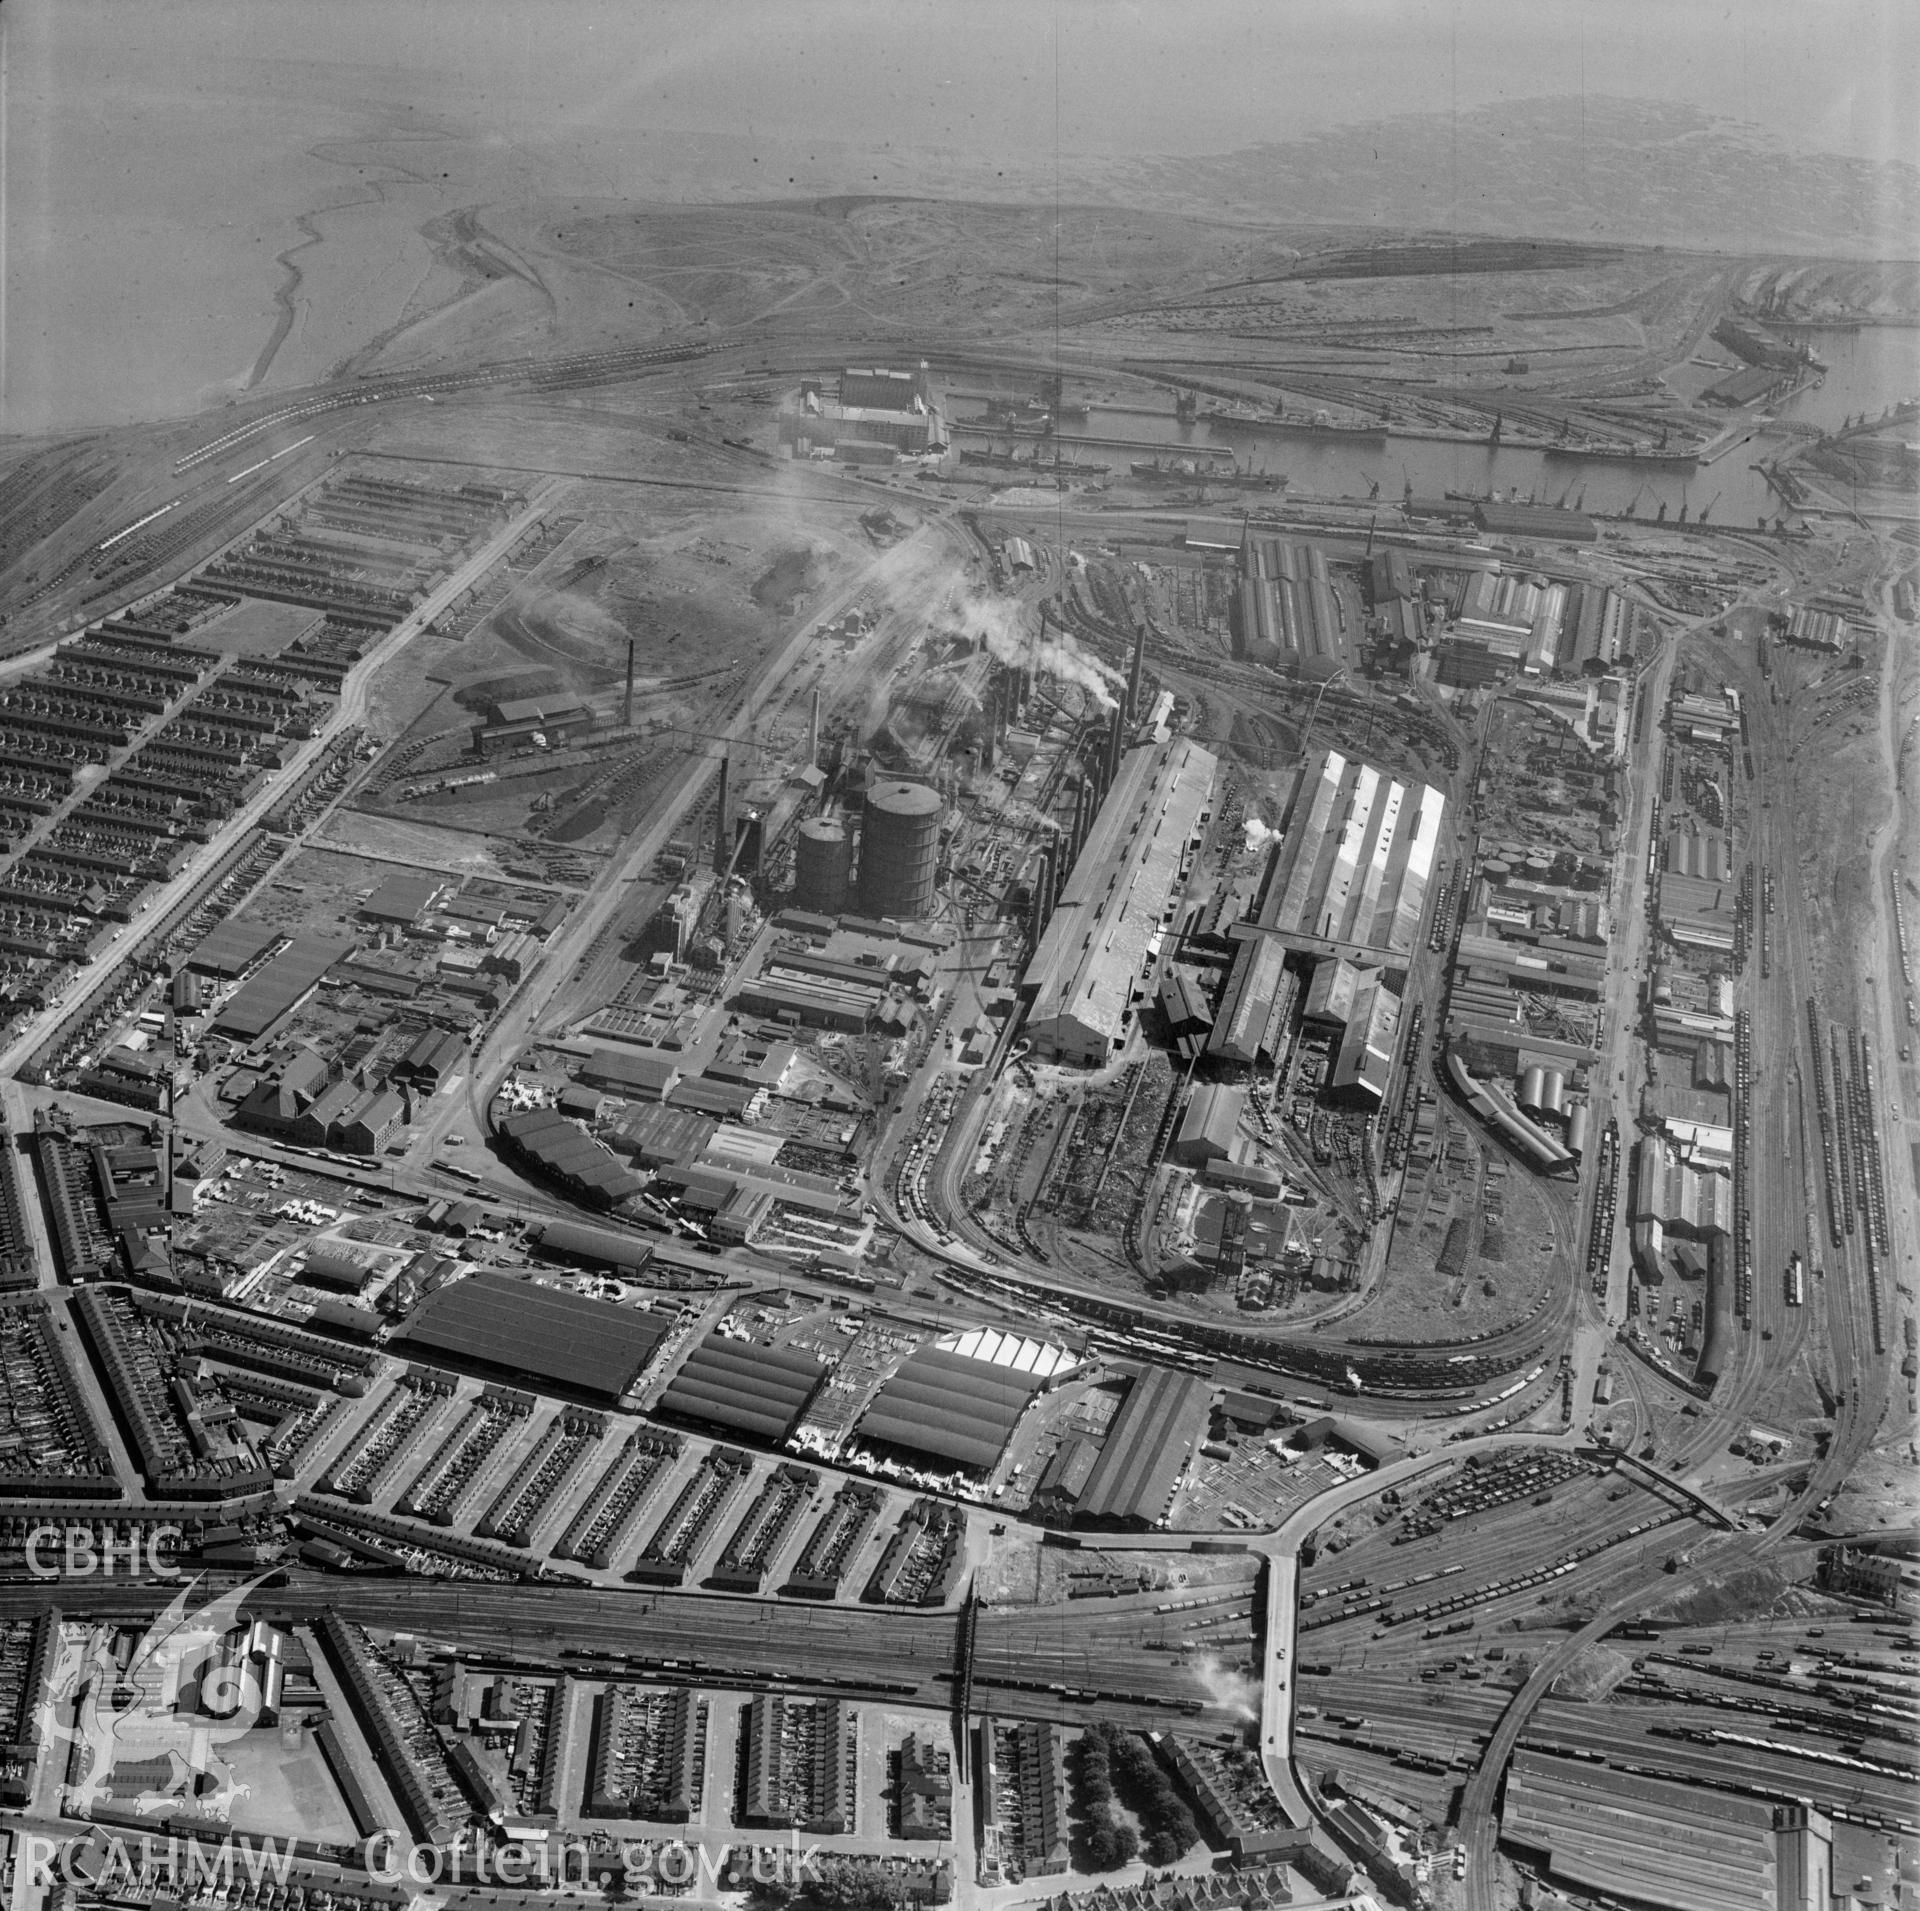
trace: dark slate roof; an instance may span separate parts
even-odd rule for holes
[[[668,1317],[594,1299],[502,1273],[484,1271],[438,1289],[421,1304],[398,1337],[412,1348],[574,1391],[615,1398],[629,1389],[668,1331]]]
[[[1171,1369],[1148,1365],[1133,1382],[1076,1505],[1075,1518],[1149,1525],[1165,1512],[1184,1465],[1208,1428],[1211,1388],[1205,1380]]]
[[[899,1448],[928,1459],[986,1472],[995,1465],[1024,1409],[1042,1383],[1038,1377],[929,1345],[918,1349],[880,1391],[860,1422],[861,1437],[874,1444]]]
[[[658,1402],[661,1413],[773,1441],[782,1440],[794,1424],[826,1369],[818,1358],[800,1350],[732,1340],[714,1332],[695,1348]]]

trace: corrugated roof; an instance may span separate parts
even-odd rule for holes
[[[538,1231],[539,1246],[545,1251],[564,1254],[604,1266],[638,1268],[644,1265],[651,1252],[650,1243],[640,1238],[569,1221],[550,1221],[541,1225]]]
[[[1285,947],[1276,940],[1257,934],[1240,943],[1208,1044],[1209,1051],[1224,1061],[1250,1066],[1256,1061],[1285,980]]]
[[[1246,1088],[1214,1083],[1201,1083],[1193,1090],[1174,1145],[1175,1156],[1183,1159],[1196,1152],[1230,1155],[1247,1099]]]
[[[1110,1048],[1124,1039],[1134,983],[1150,943],[1160,931],[1160,914],[1175,885],[1185,848],[1211,795],[1218,759],[1187,739],[1177,738],[1165,745],[1144,745],[1127,753],[1025,972],[1025,985],[1035,991],[1026,1026],[1037,1042],[1078,1050],[1085,1038]]]
[[[584,1083],[617,1091],[632,1089],[656,1098],[662,1096],[679,1078],[681,1071],[676,1059],[666,1054],[621,1048],[596,1048],[576,1069],[577,1078]]]
[[[395,922],[412,922],[426,909],[439,889],[445,886],[446,878],[411,872],[398,872],[388,876],[379,883],[361,906],[360,913],[372,919]]]
[[[644,1188],[644,1178],[631,1172],[609,1151],[553,1109],[536,1109],[504,1118],[499,1131],[526,1152],[542,1167],[600,1193],[610,1204]]]
[[[1077,1357],[1062,1347],[1043,1341],[983,1326],[943,1338],[936,1343],[937,1351],[966,1359],[985,1361],[1043,1381],[1078,1365]]]
[[[995,1465],[1022,1412],[1043,1382],[1039,1376],[935,1346],[922,1346],[881,1389],[859,1424],[860,1436],[877,1445],[897,1447],[924,1458],[983,1472]]]
[[[1191,1451],[1205,1435],[1212,1389],[1197,1376],[1150,1365],[1133,1381],[1075,1509],[1075,1518],[1150,1526],[1164,1514]]]
[[[439,1288],[421,1304],[397,1338],[406,1344],[494,1370],[547,1381],[565,1391],[617,1398],[632,1385],[668,1331],[668,1318],[496,1272],[484,1271]]]
[[[748,1087],[700,1079],[680,1080],[667,1094],[666,1099],[671,1106],[720,1117],[733,1117],[743,1114],[751,1104],[757,1091]]]
[[[286,1015],[333,965],[354,947],[353,937],[302,936],[253,975],[218,1014],[213,1025],[216,1031],[243,1040],[254,1040]]]
[[[785,1438],[827,1368],[818,1358],[801,1350],[733,1340],[713,1332],[693,1351],[659,1400],[660,1412],[772,1441]]]
[[[1502,1838],[1550,1854],[1550,1870],[1558,1882],[1601,1889],[1605,1894],[1674,1906],[1676,1911],[1774,1911],[1778,1853],[1772,1825],[1774,1800],[1743,1797],[1680,1782],[1656,1780],[1532,1752],[1517,1753],[1507,1783]]]
[[[216,926],[187,959],[187,968],[224,979],[236,978],[279,938],[279,932],[266,924],[244,919],[230,919]]]
[[[1402,784],[1369,765],[1327,749],[1318,753],[1295,789],[1260,911],[1260,926],[1291,936],[1321,939],[1405,958],[1411,956],[1444,826],[1445,802],[1440,792],[1427,784]]]

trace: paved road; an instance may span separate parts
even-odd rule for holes
[[[1245,1535],[1247,1547],[1267,1559],[1269,1576],[1266,1610],[1260,1736],[1262,1762],[1267,1781],[1295,1825],[1314,1822],[1314,1812],[1294,1769],[1292,1737],[1299,1549],[1310,1535],[1346,1509],[1392,1487],[1400,1487],[1441,1466],[1452,1465],[1472,1455],[1497,1453],[1517,1448],[1566,1447],[1576,1443],[1570,1428],[1541,1433],[1519,1432],[1471,1438],[1367,1472],[1304,1503],[1268,1535]]]
[[[195,888],[211,864],[259,824],[305,770],[317,762],[334,741],[363,720],[375,675],[398,652],[505,554],[544,513],[549,487],[539,486],[526,506],[499,533],[455,571],[347,673],[337,707],[287,770],[267,784],[223,825],[202,854],[151,895],[121,941],[111,943],[74,974],[53,1003],[29,1021],[0,1054],[0,1069],[9,1092],[16,1086],[10,1078],[57,1028],[73,1006],[91,994],[137,946],[147,918],[157,921]]]
[[[717,724],[701,755],[688,757],[656,804],[646,825],[628,841],[619,862],[605,872],[547,949],[533,977],[517,993],[473,1057],[462,1097],[437,1097],[427,1105],[417,1146],[424,1158],[456,1122],[468,1123],[474,1137],[485,1133],[487,1108],[510,1064],[537,1029],[550,1033],[575,1015],[600,1005],[579,1000],[593,942],[628,902],[632,885],[642,879],[707,790],[718,748],[730,748],[748,737],[754,721],[806,656],[821,629],[853,606],[890,569],[912,562],[948,531],[938,523],[924,527],[879,557],[808,614],[781,649],[763,663],[742,690],[739,710]]]

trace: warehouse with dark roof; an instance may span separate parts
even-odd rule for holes
[[[506,1117],[499,1123],[498,1132],[504,1151],[523,1166],[561,1186],[589,1205],[610,1209],[644,1190],[646,1180],[623,1165],[607,1148],[554,1109],[532,1109]]]
[[[280,939],[279,932],[268,925],[256,921],[230,919],[217,925],[195,948],[187,960],[187,967],[198,973],[220,979],[235,979]]]
[[[427,909],[441,889],[447,887],[447,877],[436,874],[408,870],[391,873],[379,882],[360,907],[359,913],[365,920],[409,926]]]
[[[549,1256],[616,1273],[638,1273],[652,1256],[652,1243],[637,1236],[562,1219],[537,1223],[535,1232],[541,1252]]]
[[[1512,1762],[1500,1830],[1502,1845],[1526,1853],[1561,1887],[1673,1907],[1678,1911],[1770,1911],[1778,1905],[1822,1905],[1848,1902],[1834,1892],[1845,1874],[1835,1875],[1832,1820],[1803,1802],[1733,1794],[1608,1769],[1539,1752],[1521,1751]]]
[[[249,1043],[269,1031],[308,995],[328,969],[353,949],[352,937],[303,936],[259,969],[238,990],[213,1021],[213,1031]]]
[[[483,1271],[441,1287],[419,1306],[397,1339],[414,1349],[457,1366],[493,1375],[542,1381],[558,1392],[615,1400],[631,1388],[670,1329],[671,1316],[604,1302],[499,1272]]]
[[[858,1426],[862,1439],[873,1446],[895,1450],[924,1464],[954,1466],[979,1474],[993,1470],[1019,1418],[1044,1383],[1042,1376],[930,1344],[917,1349],[879,1392]]]
[[[727,1338],[715,1331],[693,1350],[657,1404],[661,1414],[775,1443],[786,1438],[827,1368],[811,1353]]]
[[[1073,1509],[1073,1523],[1138,1528],[1151,1527],[1164,1518],[1190,1455],[1206,1435],[1212,1388],[1204,1379],[1168,1368],[1147,1366],[1135,1377]]]
[[[1239,1124],[1248,1104],[1246,1087],[1215,1083],[1201,1083],[1194,1088],[1170,1151],[1171,1158],[1182,1165],[1197,1166],[1208,1160],[1228,1158],[1233,1154]]]

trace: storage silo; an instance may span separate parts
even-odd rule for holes
[[[1569,1120],[1568,1147],[1575,1155],[1583,1155],[1588,1145],[1591,1118],[1588,1103],[1578,1103],[1573,1106]]]
[[[1535,1065],[1527,1068],[1522,1075],[1518,1098],[1520,1107],[1533,1114],[1541,1111],[1545,1072],[1542,1067]]]
[[[813,817],[799,825],[796,850],[795,907],[829,917],[843,912],[847,905],[851,867],[851,840],[845,825],[839,818]]]
[[[865,915],[910,920],[926,918],[933,909],[943,806],[939,794],[928,786],[896,779],[881,780],[870,787],[864,802],[858,890],[860,908]]]

